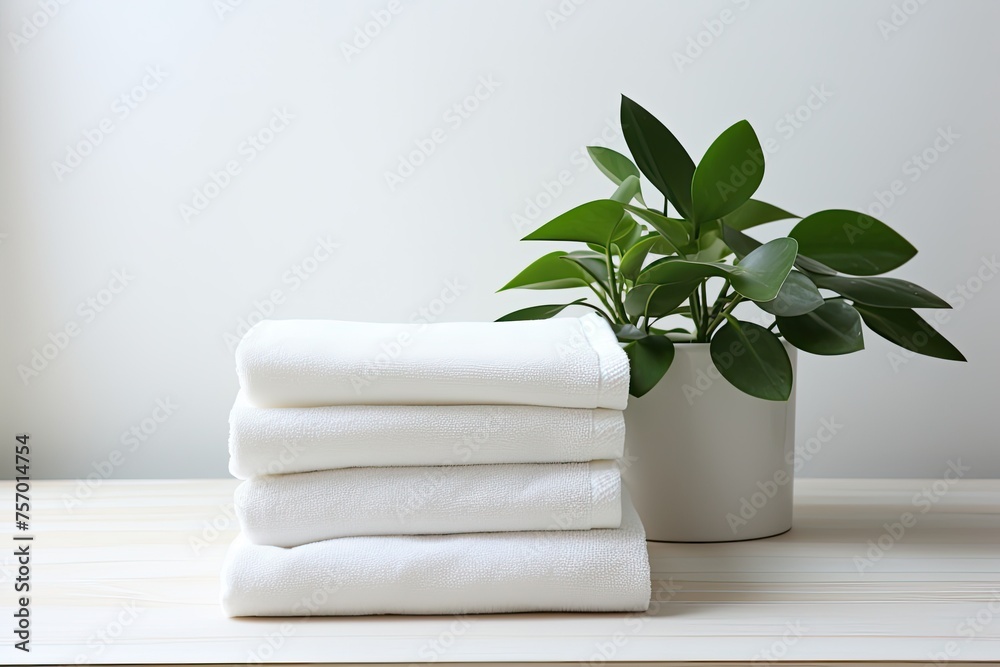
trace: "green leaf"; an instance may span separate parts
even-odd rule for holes
[[[687,221],[667,217],[650,210],[630,205],[625,205],[626,209],[633,213],[652,226],[672,248],[674,252],[679,254],[679,248],[687,244],[691,240]]]
[[[647,284],[639,285],[630,290],[626,296],[624,305],[627,314],[631,317],[645,316],[650,317],[661,317],[672,313],[675,309],[686,301],[696,286],[697,281],[665,285]]]
[[[789,238],[778,238],[762,245],[744,257],[732,270],[729,277],[735,291],[754,301],[770,301],[776,298],[795,261],[797,250],[797,242]]]
[[[687,259],[695,261],[712,262],[719,261],[729,255],[732,251],[726,244],[722,238],[722,226],[720,222],[716,221],[702,225],[699,237],[689,246],[689,251],[686,256]],[[690,249],[692,244],[694,248]]]
[[[765,400],[786,401],[791,393],[793,377],[791,364],[785,349],[779,338],[766,329],[756,324],[729,319],[715,334],[710,345],[710,351],[713,362],[720,373],[733,385],[745,393]]]
[[[825,302],[822,306],[808,313],[792,317],[776,316],[780,333],[795,347],[806,352],[821,355],[839,355],[858,351],[864,348],[860,314],[852,306],[839,299],[834,299]]]
[[[684,217],[690,217],[691,211],[690,189],[695,167],[693,161],[680,143],[668,129],[650,113],[629,98],[622,96],[621,119],[623,135],[638,167],[649,180],[680,213]]]
[[[800,270],[809,272],[813,274],[833,276],[837,275],[837,272],[825,265],[813,259],[800,254],[797,258],[795,264]]]
[[[641,225],[635,222],[625,234],[613,240],[613,249],[617,254],[621,256],[630,249],[643,238],[643,233],[646,229]]]
[[[775,299],[793,264],[796,254],[796,241],[788,238],[780,238],[762,245],[748,255],[736,266],[712,262],[701,262],[670,258],[653,263],[638,276],[637,283],[673,284],[700,280],[714,276],[728,278],[737,292],[754,301],[770,301]]]
[[[709,147],[694,173],[691,184],[693,219],[699,223],[715,220],[735,211],[746,203],[758,188],[764,175],[764,155],[757,137],[749,122],[742,120],[725,130]]]
[[[916,313],[908,309],[884,308],[855,304],[855,308],[861,315],[866,325],[878,335],[912,352],[942,359],[958,361],[967,361],[963,354]]]
[[[765,202],[754,199],[750,199],[734,211],[726,215],[723,220],[724,224],[734,229],[742,231],[759,225],[775,221],[800,217]]]
[[[623,347],[630,361],[630,392],[632,396],[641,397],[653,388],[668,370],[673,360],[675,352],[673,342],[663,336],[649,336],[628,343]]]
[[[762,245],[759,241],[739,231],[723,224],[723,238],[726,243],[740,259]],[[835,271],[819,262],[799,254],[796,259],[794,264],[796,268],[813,274],[830,275],[837,275]]]
[[[556,217],[522,239],[524,240],[574,241],[594,244],[605,248],[614,234],[623,216],[623,204],[609,200],[596,200],[577,207]]]
[[[640,182],[638,176],[628,176],[618,187],[615,192],[611,195],[610,199],[624,204],[629,203],[639,193],[640,187]]]
[[[661,241],[662,237],[657,234],[655,235],[649,235],[641,239],[629,248],[625,253],[621,260],[619,267],[619,273],[627,279],[634,281],[640,272],[650,250],[657,242]]]
[[[580,304],[586,300],[582,298],[567,304],[543,305],[530,307],[511,312],[497,319],[496,322],[549,319],[562,312],[566,308],[570,306]]]
[[[913,283],[895,278],[859,278],[839,276],[816,276],[813,281],[820,287],[831,290],[855,302],[878,307],[891,308],[951,308],[950,304],[927,290]]]
[[[578,266],[563,259],[568,253],[561,251],[556,251],[543,256],[532,263],[498,291],[502,291],[515,288],[534,289],[560,289],[580,287],[586,287],[590,281],[587,275]]]
[[[918,252],[909,242],[885,224],[866,214],[845,210],[826,210],[807,216],[794,227],[789,236],[798,240],[801,253],[843,273],[866,276],[879,274],[895,269],[911,259]]]
[[[754,250],[762,245],[762,243],[738,230],[730,226],[724,222],[722,226],[722,236],[727,245],[731,248],[738,258],[743,258]]]
[[[618,186],[630,176],[638,178],[640,173],[635,164],[626,156],[612,149],[598,146],[591,146],[586,148],[591,158],[600,171]],[[641,204],[645,205],[639,188],[634,196]]]
[[[564,254],[560,259],[564,261],[571,262],[578,266],[583,270],[587,277],[587,283],[597,281],[606,291],[610,291],[608,274],[606,260],[604,256],[590,251],[577,251]]]
[[[756,304],[765,311],[777,316],[791,317],[803,315],[819,308],[824,305],[824,299],[811,279],[798,271],[791,271],[779,291],[778,295],[774,300],[762,302]]]

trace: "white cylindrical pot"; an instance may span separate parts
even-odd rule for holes
[[[768,401],[744,394],[722,377],[711,361],[709,344],[677,344],[675,358],[669,370],[657,386],[641,398],[630,398],[626,414],[626,456],[622,463],[624,478],[650,541],[707,542],[747,540],[776,535],[791,529],[794,450],[795,388],[787,402]],[[785,343],[794,372],[796,368],[796,350]]]

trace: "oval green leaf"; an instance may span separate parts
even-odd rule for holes
[[[634,281],[641,271],[644,263],[651,249],[654,245],[662,240],[661,236],[656,234],[647,236],[642,238],[627,250],[621,260],[619,267],[620,274],[629,280]]]
[[[523,238],[525,240],[574,241],[594,244],[603,247],[607,247],[623,216],[624,209],[621,203],[610,200],[596,200],[582,205],[558,216]]]
[[[610,196],[610,199],[624,204],[628,203],[638,195],[640,190],[640,182],[638,176],[628,176],[617,188],[614,193]]]
[[[759,307],[767,312],[777,316],[791,317],[803,315],[817,309],[824,304],[824,300],[816,286],[807,276],[797,271],[790,271],[774,300],[756,303]]]
[[[639,285],[630,290],[626,296],[624,305],[627,314],[631,317],[662,317],[672,313],[675,309],[686,301],[696,286],[697,282],[682,283],[665,285],[647,284]]]
[[[563,259],[568,253],[561,251],[555,251],[536,260],[522,271],[498,291],[502,291],[515,288],[530,289],[562,289],[580,287],[586,287],[590,281],[588,275],[577,265]]]
[[[678,140],[664,125],[645,109],[627,97],[622,96],[621,111],[621,122],[623,134],[629,149],[638,167],[649,180],[680,213],[684,217],[691,217],[691,201],[690,194],[692,178],[695,168],[693,161]]]
[[[952,308],[949,303],[925,289],[911,282],[894,278],[862,278],[839,276],[817,276],[813,279],[818,286],[835,292],[855,302],[878,307],[891,308]]]
[[[609,277],[605,257],[589,251],[577,251],[564,254],[559,260],[573,263],[581,268],[586,276],[588,282],[597,282],[606,291],[610,291],[609,282]]]
[[[588,146],[587,150],[592,160],[601,172],[617,185],[621,183],[630,176],[639,177],[640,172],[634,163],[626,156],[612,149],[598,146]],[[635,196],[636,200],[645,205],[642,197],[641,190],[637,190]]]
[[[567,304],[541,305],[526,308],[511,312],[497,319],[496,322],[550,319],[570,306],[582,303],[586,300],[582,298]]]
[[[820,262],[833,269],[847,274],[865,276],[881,274],[899,267],[912,258],[917,251],[908,241],[888,226],[872,217],[862,213],[845,210],[825,210],[803,218],[792,230],[789,236],[798,240],[801,254]]]
[[[668,370],[673,360],[675,352],[673,342],[664,336],[649,336],[628,343],[623,347],[630,361],[630,395],[637,397],[641,397],[653,388]]]
[[[765,202],[754,199],[750,199],[732,213],[726,215],[723,220],[724,224],[734,229],[742,231],[759,225],[775,221],[800,217]]]
[[[709,147],[694,173],[691,185],[691,195],[694,219],[699,223],[715,220],[735,211],[744,205],[757,190],[764,176],[764,154],[754,130],[746,120],[741,120],[726,130]]]
[[[806,352],[819,355],[840,355],[862,350],[864,346],[860,315],[852,306],[841,300],[835,299],[826,302],[820,307],[808,313],[793,317],[776,317],[780,333],[795,347]]]
[[[667,217],[650,210],[626,204],[625,208],[639,217],[653,227],[672,247],[674,252],[679,254],[679,248],[687,244],[690,240],[689,223],[683,220]]]
[[[774,334],[759,325],[731,319],[713,335],[710,347],[712,360],[719,372],[733,385],[745,393],[765,400],[786,401],[791,393],[793,378],[791,363],[783,344]]]
[[[765,243],[748,254],[731,270],[730,279],[734,290],[754,301],[770,301],[776,298],[795,261],[797,250],[796,240],[783,237]]]
[[[885,308],[856,304],[854,305],[868,327],[878,335],[914,353],[947,360],[966,361],[964,355],[916,313],[909,309]]]

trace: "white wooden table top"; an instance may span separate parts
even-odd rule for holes
[[[222,556],[236,529],[230,506],[235,480],[180,480],[176,481],[103,481],[88,497],[78,500],[79,482],[33,481],[32,570],[32,652],[15,651],[10,631],[14,576],[12,526],[5,526],[3,572],[4,639],[0,645],[0,663],[61,664],[150,663],[276,663],[553,662],[593,663],[658,661],[763,662],[880,661],[898,663],[1000,661],[1000,480],[964,480],[948,485],[930,480],[797,480],[795,528],[784,536],[752,542],[724,544],[649,544],[655,602],[648,614],[531,614],[454,617],[376,617],[273,619],[227,619],[218,606],[218,576]],[[914,519],[901,535],[893,526],[906,512]],[[2,498],[13,499],[13,483],[1,482]]]

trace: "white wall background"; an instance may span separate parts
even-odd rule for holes
[[[2,310],[1,439],[29,430],[35,439],[35,477],[209,477],[226,475],[227,412],[238,386],[227,336],[277,291],[273,316],[393,321],[408,319],[456,281],[461,296],[439,316],[441,320],[491,319],[554,294],[493,292],[547,246],[517,242],[529,228],[573,206],[611,193],[605,178],[582,160],[582,146],[604,139],[621,151],[617,97],[624,91],[663,119],[698,158],[717,133],[743,117],[776,143],[759,197],[800,213],[835,207],[866,209],[897,179],[906,189],[881,216],[922,250],[899,274],[957,301],[959,285],[974,291],[939,329],[969,356],[969,365],[916,357],[893,367],[890,344],[868,334],[866,352],[836,359],[800,355],[798,441],[804,445],[827,417],[841,425],[834,438],[810,454],[802,474],[822,476],[940,476],[950,459],[973,467],[968,476],[1000,477],[996,424],[997,328],[1000,282],[982,262],[996,257],[1000,236],[996,210],[1000,41],[1000,2],[717,0],[711,2],[443,0],[325,2],[93,0],[69,3],[47,18],[41,2],[5,0],[0,9],[0,271]],[[403,183],[390,190],[384,174],[438,127],[445,141]],[[203,211],[185,221],[179,209],[232,160],[240,170]],[[24,381],[17,370],[69,325],[76,332],[37,375]],[[69,173],[52,166],[102,124],[113,129]],[[927,170],[914,173],[910,161],[949,128],[958,136]],[[254,158],[244,141],[268,126],[276,109],[294,116]],[[368,45],[345,55],[359,28],[391,7],[398,10]],[[132,440],[126,433],[154,415],[158,400],[177,405],[155,431]],[[445,113],[477,90],[484,98],[466,119]],[[319,238],[340,244],[327,261],[309,264]],[[811,114],[801,108],[816,88],[831,93]],[[681,67],[674,57],[700,38],[705,46]],[[103,292],[118,270],[130,277],[120,293]],[[551,198],[544,186],[561,174],[572,182]],[[299,283],[287,272],[304,262],[316,270]],[[797,112],[810,118],[794,127],[782,119]],[[148,68],[164,72],[141,89]],[[481,79],[497,82],[488,96]],[[515,214],[532,220],[519,229]]]

